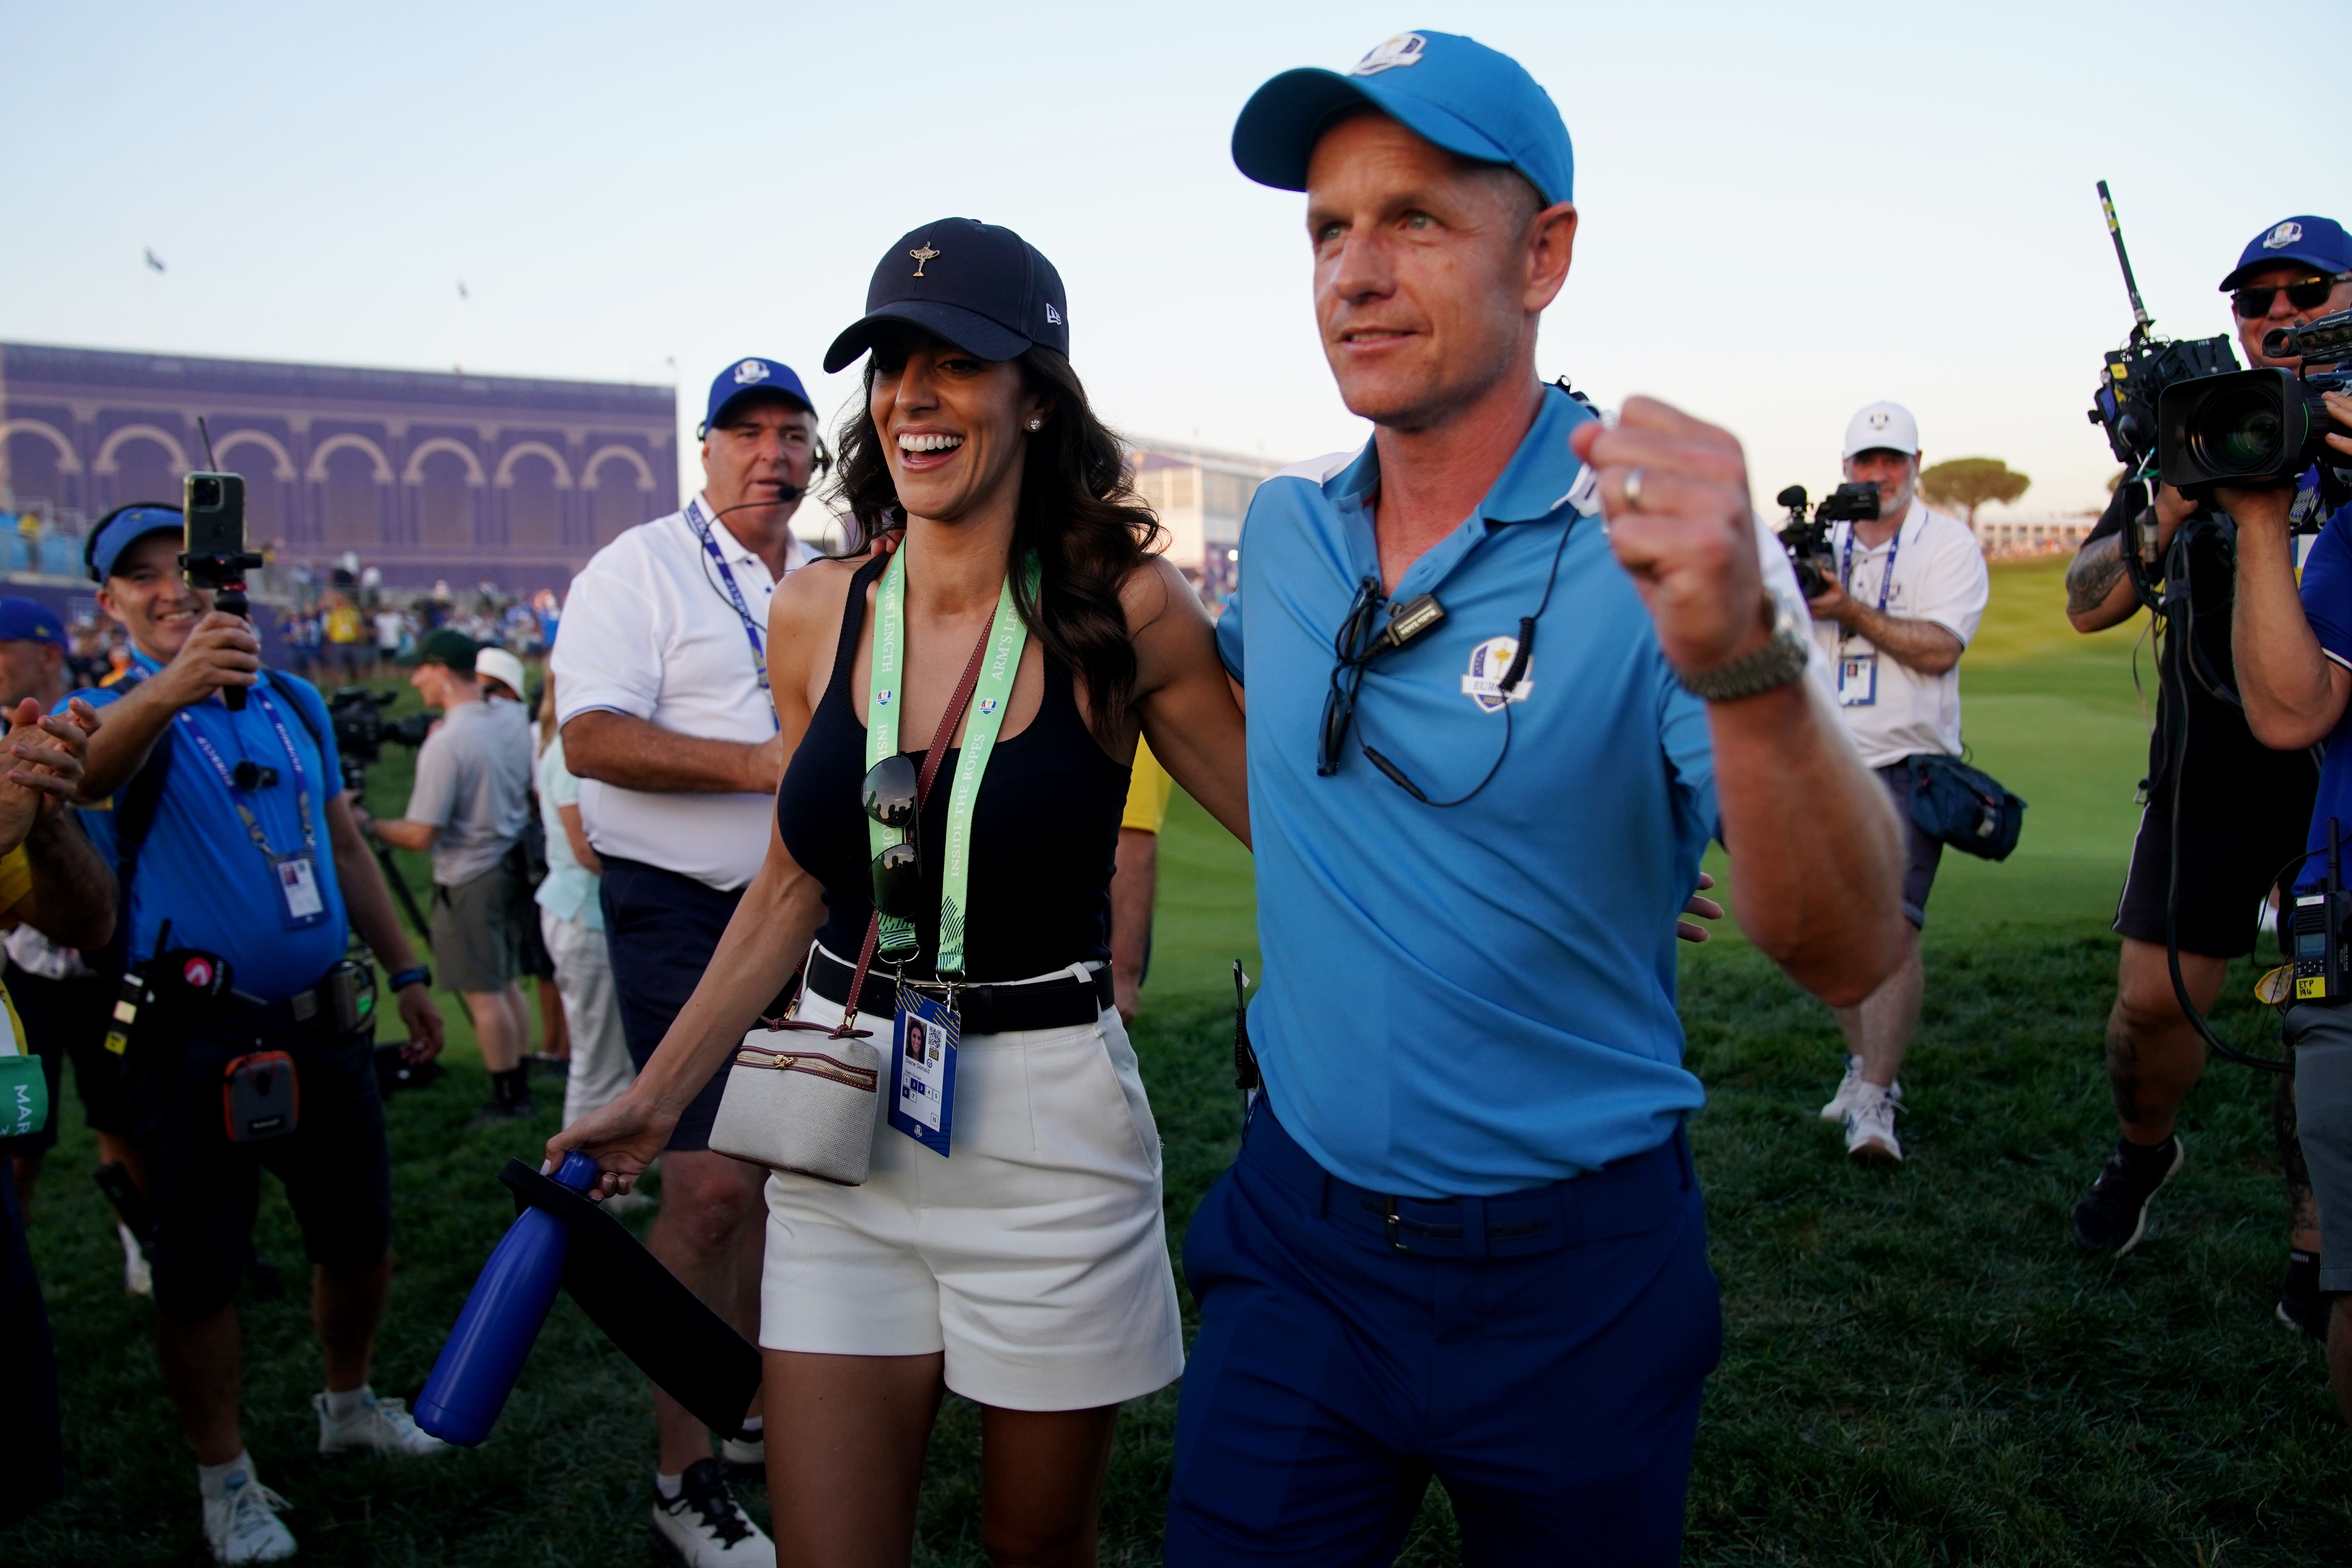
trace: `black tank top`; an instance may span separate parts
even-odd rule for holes
[[[1047,654],[1041,709],[1027,727],[996,745],[974,803],[966,936],[968,978],[975,982],[1013,981],[1108,957],[1108,895],[1129,773],[1098,746],[1077,710],[1070,669]],[[880,556],[857,571],[849,588],[835,660],[826,689],[783,777],[777,805],[779,834],[797,862],[821,882],[829,915],[818,937],[829,951],[855,962],[870,917],[871,850],[861,795],[867,733],[851,682],[869,587],[887,563]],[[919,956],[908,972],[925,978],[934,973],[948,797],[960,753],[957,748],[942,762],[919,826],[925,888]],[[919,768],[926,752],[912,751]]]

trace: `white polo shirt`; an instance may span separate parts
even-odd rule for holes
[[[1971,531],[1958,519],[1929,510],[1916,496],[1894,539],[1874,550],[1853,538],[1851,523],[1833,524],[1830,543],[1852,598],[1895,618],[1925,620],[1945,626],[1966,645],[1972,640],[1989,599],[1990,581],[1982,553]],[[1962,748],[1958,665],[1939,677],[1924,674],[1890,658],[1862,636],[1846,632],[1834,621],[1820,620],[1813,623],[1814,638],[1830,661],[1843,715],[1866,764],[1875,769],[1919,753],[1958,754]]]
[[[660,728],[700,738],[759,744],[778,733],[772,704],[761,689],[745,625],[710,554],[680,511],[629,529],[595,554],[572,584],[551,662],[556,679],[560,723],[587,710],[610,710],[648,721]],[[656,793],[582,779],[580,801],[584,828],[597,852],[674,870],[723,890],[740,889],[755,875],[764,859],[774,798],[770,794]],[[764,644],[774,579],[762,561],[732,535],[722,520],[710,532]],[[787,573],[814,557],[797,536],[792,540]],[[713,510],[705,496],[698,499],[705,517]]]

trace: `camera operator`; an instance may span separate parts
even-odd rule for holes
[[[276,1496],[258,1482],[239,1426],[240,1337],[233,1295],[248,1260],[262,1169],[283,1183],[313,1267],[312,1313],[324,1354],[326,1392],[314,1397],[320,1451],[422,1455],[438,1450],[395,1400],[377,1401],[368,1387],[369,1362],[390,1283],[391,1179],[384,1116],[372,1058],[372,973],[345,963],[352,925],[387,967],[414,1061],[440,1051],[443,1023],[344,797],[326,707],[307,681],[262,668],[254,628],[187,584],[178,564],[183,517],[173,506],[120,508],[91,531],[84,553],[102,609],[128,631],[135,658],[123,682],[88,696],[104,720],[91,742],[80,799],[112,807],[86,815],[115,861],[126,930],[124,1130],[142,1164],[152,1210],[156,1341],[165,1381],[197,1461],[206,1542],[220,1561],[278,1561],[295,1551]],[[284,1096],[286,1065],[252,1059],[259,1052],[284,1052],[298,1091],[285,1119],[229,1124],[235,1089]],[[245,707],[232,710],[218,694],[234,686],[249,693]]]
[[[463,995],[494,1090],[487,1119],[529,1117],[534,1109],[522,1055],[530,1037],[529,1008],[518,983],[522,956],[521,913],[527,902],[516,846],[530,816],[531,751],[527,715],[518,701],[488,700],[477,679],[478,646],[466,634],[446,627],[428,634],[415,647],[411,682],[426,705],[444,712],[417,752],[411,797],[403,819],[374,821],[363,810],[353,813],[362,834],[395,847],[431,852],[434,887],[431,944],[444,984]]]
[[[2305,845],[2310,856],[2285,880],[2295,893],[2317,892],[2326,876],[2330,830],[2352,831],[2352,506],[2336,510],[2313,544],[2297,585],[2290,526],[2293,512],[2309,491],[2282,487],[2256,489],[2220,489],[2215,498],[2237,522],[2239,609],[2231,628],[2237,676],[2248,726],[2262,743],[2294,754],[2323,742],[2326,748]],[[2352,1314],[2340,1307],[2352,1287],[2352,1015],[2335,998],[2294,1002],[2284,1010],[2284,1035],[2294,1062],[2294,1101],[2321,1237],[2315,1284],[2333,1387],[2347,1421],[2352,1421]],[[2352,465],[2352,397],[2329,392],[2326,405],[2337,427],[2326,439],[2342,464]]]
[[[2204,1068],[2207,1047],[2179,1004],[2168,970],[2167,921],[2172,916],[2184,983],[2200,1013],[2215,1005],[2231,960],[2253,952],[2259,911],[2283,866],[2298,852],[2317,781],[2309,755],[2264,746],[2230,691],[2236,681],[2232,611],[2244,545],[2233,509],[2201,506],[2162,485],[2151,502],[2158,526],[2158,562],[2147,574],[2167,580],[2187,607],[2164,641],[2143,815],[2113,928],[2123,939],[2116,1000],[2106,1026],[2105,1065],[2120,1125],[2118,1141],[2096,1183],[2073,1211],[2073,1235],[2083,1247],[2123,1256],[2144,1237],[2152,1198],[2186,1162],[2176,1120]],[[2265,332],[2352,306],[2352,239],[2333,221],[2305,216],[2274,225],[2248,243],[2220,287],[2230,293],[2240,344],[2252,366],[2296,367],[2261,352]],[[2139,606],[2125,558],[2140,498],[2123,484],[2067,572],[2069,622],[2091,633],[2128,621]],[[2291,1247],[2278,1308],[2281,1320],[2316,1333],[2320,1234],[2294,1128],[2293,1089],[2282,1078],[2273,1109],[2281,1158],[2288,1175]],[[2175,892],[2172,843],[2177,826],[2179,858]]]
[[[1839,571],[1811,603],[1815,639],[1836,670],[1840,711],[1861,752],[1892,794],[1907,847],[1902,908],[1912,928],[1903,965],[1860,1005],[1833,1009],[1849,1049],[1844,1078],[1820,1116],[1843,1124],[1850,1156],[1895,1163],[1903,1158],[1893,1121],[1902,1094],[1896,1076],[1917,1021],[1925,984],[1917,937],[1944,845],[1913,822],[1909,809],[1915,756],[1959,754],[1961,735],[1958,665],[1989,600],[1990,581],[1980,549],[1965,522],[1928,509],[1916,493],[1920,463],[1916,420],[1900,405],[1882,401],[1863,408],[1851,420],[1844,442],[1843,472],[1847,482],[1874,484],[1880,493],[1877,519],[1836,523],[1829,540]]]

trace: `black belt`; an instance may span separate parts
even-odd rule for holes
[[[1694,1177],[1682,1128],[1659,1145],[1570,1179],[1495,1196],[1428,1199],[1374,1193],[1330,1174],[1282,1127],[1264,1096],[1254,1105],[1240,1159],[1266,1172],[1336,1224],[1378,1236],[1398,1253],[1473,1260],[1536,1255],[1604,1238],[1643,1234],[1679,1215]]]
[[[273,1025],[298,1026],[325,1021],[330,1028],[333,1023],[333,1002],[329,983],[322,983],[279,1000],[267,1001],[233,989],[226,994],[228,999],[240,1005],[247,1018],[261,1018]]]
[[[1086,981],[1073,976],[1021,984],[985,984],[962,985],[956,994],[961,1036],[977,1036],[1093,1024],[1113,1003],[1112,979],[1107,964]],[[808,972],[808,987],[827,1001],[845,1006],[855,967],[820,948],[813,953]],[[889,1016],[896,1008],[896,980],[870,968],[856,1009],[862,1015]],[[935,997],[943,993],[938,982],[908,982],[909,988]]]

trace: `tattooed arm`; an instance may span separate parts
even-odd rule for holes
[[[2129,583],[2123,550],[2130,546],[2130,519],[2119,531],[2088,540],[2080,549],[2066,575],[2068,620],[2078,632],[2094,633],[2128,620],[2139,608]],[[2158,489],[2156,504],[2159,552],[2168,548],[2178,527],[2196,511],[2196,505],[2168,485]]]

